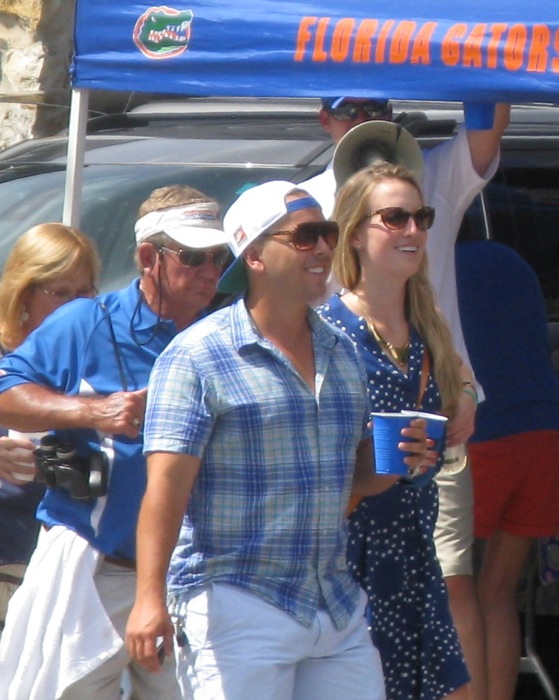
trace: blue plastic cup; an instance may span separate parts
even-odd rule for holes
[[[478,102],[465,102],[463,106],[465,125],[467,129],[474,130],[489,130],[493,128],[495,113],[495,105],[492,103]]]
[[[433,449],[439,452],[441,452],[442,442],[445,435],[448,418],[434,413],[408,410],[404,410],[400,412],[409,417],[410,421],[413,418],[424,418],[427,422],[427,427],[426,431],[429,438],[435,442]]]
[[[401,430],[409,425],[412,418],[402,413],[372,413],[373,423],[372,429],[376,472],[380,474],[409,475],[409,468],[403,461],[407,454],[398,448],[398,443],[406,439],[401,434]]]

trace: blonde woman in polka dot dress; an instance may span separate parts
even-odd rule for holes
[[[369,392],[372,411],[397,411],[417,407],[424,354],[429,351],[428,379],[419,405],[423,410],[448,414],[452,442],[466,439],[468,431],[459,419],[468,412],[464,402],[473,400],[462,390],[462,383],[472,379],[453,349],[449,330],[436,309],[428,280],[425,246],[434,211],[423,203],[421,191],[410,173],[402,167],[385,163],[356,172],[339,191],[334,217],[340,225],[340,239],[334,258],[334,273],[347,292],[333,297],[318,310],[324,318],[350,335],[364,359],[369,379]],[[350,569],[368,594],[371,634],[382,658],[388,700],[438,700],[444,697],[465,698],[469,679],[449,610],[447,595],[432,536],[438,509],[437,488],[433,478],[443,459],[440,455],[436,467],[417,477],[403,478],[384,493],[363,499],[351,515],[348,555]]]

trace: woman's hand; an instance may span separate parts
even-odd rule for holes
[[[32,441],[26,438],[11,438],[3,435],[0,439],[0,479],[9,483],[16,485],[23,485],[34,479],[35,474],[35,463],[33,452],[35,445]]]
[[[438,450],[432,449],[435,445],[435,441],[428,439],[427,442],[427,449],[421,462],[417,468],[410,468],[410,476],[413,477],[421,476],[436,466],[438,460],[439,454]]]
[[[475,419],[477,404],[475,399],[470,392],[461,391],[457,404],[455,414],[452,420],[449,421],[447,429],[447,438],[446,445],[450,447],[466,443],[469,437],[473,434],[475,426]]]
[[[431,461],[434,454],[436,462],[436,453],[428,448],[433,447],[433,441],[428,438],[426,430],[427,424],[426,420],[422,418],[415,418],[410,421],[409,426],[401,430],[401,435],[408,440],[398,443],[398,448],[409,454],[404,458],[404,462],[408,465],[410,471],[414,476],[424,472],[428,468],[432,466]]]

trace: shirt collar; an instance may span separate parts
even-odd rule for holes
[[[242,297],[232,304],[230,317],[233,343],[236,349],[239,350],[244,346],[266,342],[259,333],[246,307],[244,297]],[[331,349],[338,342],[338,338],[331,330],[329,324],[321,319],[312,308],[309,307],[307,314],[311,328],[315,350],[318,345],[327,350]]]

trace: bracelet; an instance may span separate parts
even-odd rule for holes
[[[474,403],[477,407],[478,401],[478,396],[474,386],[473,390],[466,387],[466,385],[472,383],[466,382],[468,383],[465,382],[463,387],[462,390],[464,392],[471,397],[474,402]]]

